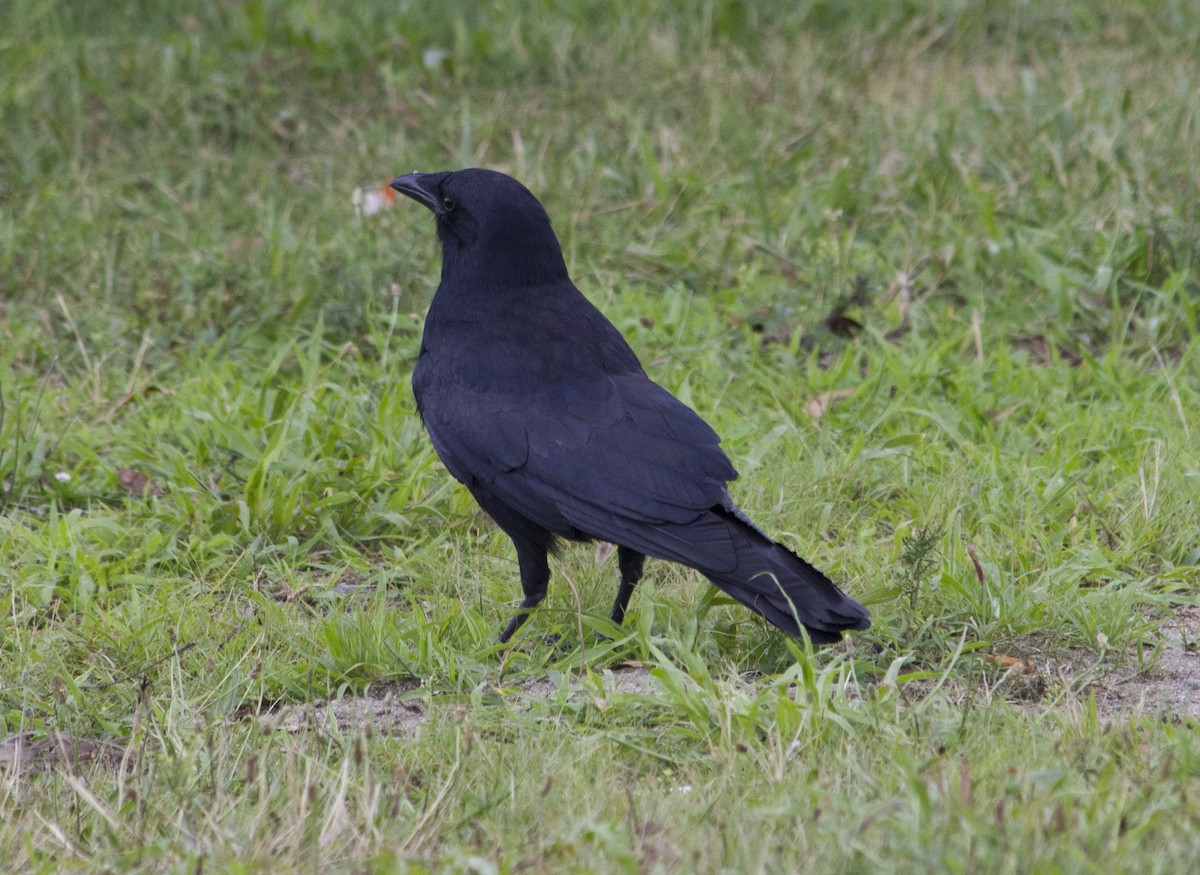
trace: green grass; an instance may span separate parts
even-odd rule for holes
[[[954,872],[1191,871],[1200,860],[1196,707],[1124,709],[1102,695],[1114,676],[1150,682],[1174,640],[1160,630],[1200,594],[1200,18],[1191,2],[870,4],[666,3],[642,12],[591,2],[359,3],[341,13],[316,3],[61,4],[16,0],[0,14],[0,575],[6,617],[0,641],[0,855],[15,871]],[[404,171],[486,164],[521,177],[549,208],[576,281],[625,333],[653,376],[711,420],[743,476],[732,491],[750,514],[870,605],[875,624],[849,646],[812,654],[718,597],[693,572],[653,562],[623,631],[606,622],[617,570],[578,547],[556,562],[550,597],[511,650],[494,641],[520,594],[512,547],[441,467],[415,414],[408,381],[438,261],[429,215],[412,204],[358,218],[351,192]],[[383,690],[403,696],[423,719],[361,729],[315,718],[285,729],[269,721],[279,709]],[[13,766],[17,737],[43,753]],[[1006,667],[1008,657],[1036,664],[1033,677]]]

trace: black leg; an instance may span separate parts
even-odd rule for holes
[[[507,643],[511,637],[524,623],[532,611],[546,598],[550,574],[547,549],[541,545],[514,541],[517,550],[521,581],[524,597],[518,613],[511,618],[499,636],[500,643]]]
[[[610,615],[610,619],[619,626],[623,623],[629,602],[636,585],[643,575],[644,562],[646,557],[642,554],[627,548],[618,546],[618,562],[621,578],[617,596]]]
[[[479,484],[469,484],[468,488],[480,505],[512,540],[517,552],[521,582],[524,595],[519,612],[506,624],[499,637],[500,643],[506,643],[528,618],[530,614],[546,597],[550,575],[548,555],[554,548],[555,540],[554,535],[512,509]]]

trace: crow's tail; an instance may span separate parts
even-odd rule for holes
[[[733,543],[736,562],[732,570],[717,571],[696,566],[713,584],[731,597],[790,634],[798,636],[802,625],[814,643],[830,643],[841,639],[843,631],[867,629],[870,624],[868,610],[844,593],[821,572],[785,547],[771,540],[735,507],[729,510],[714,510],[725,522],[727,535]]]

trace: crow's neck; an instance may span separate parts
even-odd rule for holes
[[[490,325],[489,331],[544,318],[553,312],[559,319],[563,299],[574,299],[579,295],[571,282],[561,255],[556,251],[551,258],[538,259],[527,251],[518,259],[480,259],[444,256],[439,287],[430,307],[427,321],[445,328],[449,325]]]
[[[441,282],[443,286],[459,284],[475,288],[512,289],[569,282],[567,268],[557,239],[548,229],[535,231],[517,226],[494,231],[484,239],[477,239],[465,244],[455,238],[443,237]]]
[[[527,251],[514,258],[496,258],[444,257],[441,274],[441,287],[454,286],[482,290],[486,289],[501,291],[570,282],[564,261],[559,253],[536,254]]]

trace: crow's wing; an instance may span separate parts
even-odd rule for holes
[[[583,382],[550,382],[529,390],[483,391],[460,386],[424,404],[422,412],[437,452],[453,475],[463,483],[481,485],[511,508],[546,529],[560,533],[578,532],[663,558],[720,571],[733,561],[728,532],[707,513],[714,507],[732,508],[724,483],[738,476],[720,447],[718,435],[694,412],[640,372],[596,375]],[[690,528],[686,540],[671,534],[682,526]],[[711,527],[711,538],[693,527]]]

